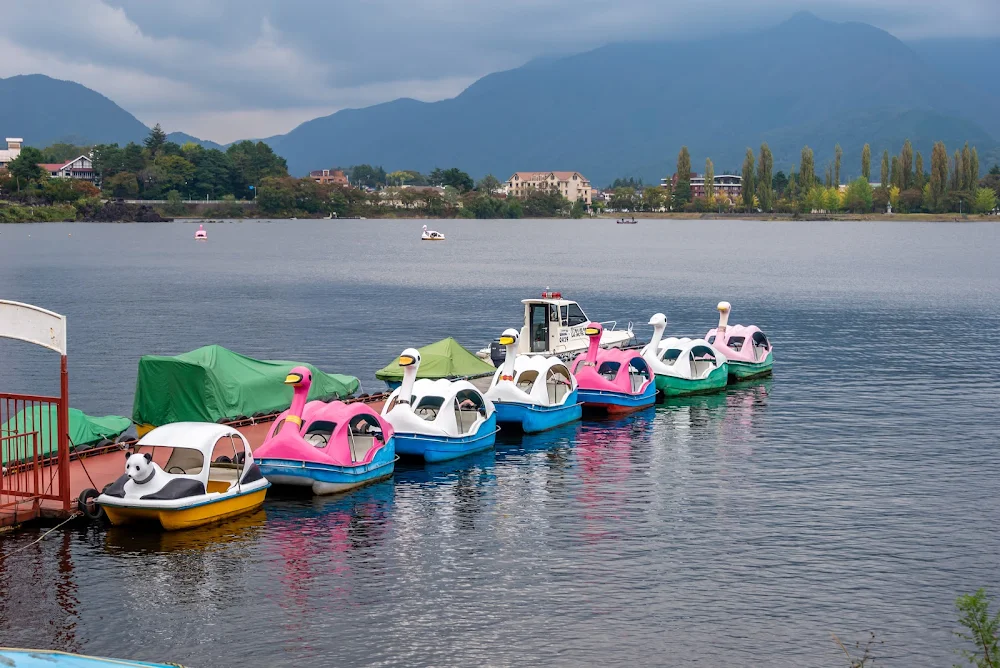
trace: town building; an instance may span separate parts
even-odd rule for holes
[[[585,204],[590,205],[592,201],[592,192],[591,185],[588,179],[578,172],[564,171],[552,171],[548,172],[516,172],[506,182],[507,192],[510,196],[524,198],[531,192],[537,190],[558,192],[571,203],[581,199]]]
[[[713,182],[715,194],[723,194],[734,200],[741,196],[741,183],[742,179],[740,175],[724,174],[714,175]],[[692,172],[690,178],[691,194],[693,198],[705,196],[705,184],[703,175]],[[671,189],[676,189],[678,175],[676,173],[671,177],[661,179],[661,187],[667,187],[669,181]]]
[[[7,149],[0,149],[0,168],[5,169],[8,163],[16,158],[20,153],[23,142],[23,138],[6,138],[7,145]]]
[[[52,178],[70,178],[88,181],[94,184],[97,180],[97,174],[94,168],[92,158],[87,155],[81,155],[75,159],[64,163],[43,163],[39,165],[43,170],[47,171]]]
[[[345,186],[349,185],[348,177],[344,174],[343,170],[335,169],[312,170],[308,176],[318,183],[325,184],[331,184]]]

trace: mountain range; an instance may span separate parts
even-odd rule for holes
[[[966,141],[978,148],[984,167],[1000,159],[1000,84],[981,82],[981,72],[1000,51],[1000,41],[964,43],[937,39],[906,44],[882,30],[860,23],[832,23],[803,12],[776,26],[752,32],[685,41],[651,41],[614,44],[571,56],[539,59],[518,68],[484,76],[454,98],[431,103],[402,99],[361,109],[348,109],[303,123],[288,133],[264,139],[287,160],[291,173],[302,176],[311,169],[367,163],[394,169],[428,170],[457,166],[478,178],[490,172],[503,179],[516,170],[577,170],[601,186],[620,176],[637,176],[650,183],[673,171],[679,146],[688,145],[695,170],[702,171],[706,156],[713,158],[716,174],[739,169],[746,149],[767,140],[775,157],[775,171],[796,166],[803,144],[815,149],[817,172],[823,172],[839,142],[843,149],[842,181],[859,174],[861,146],[871,143],[875,174],[883,148],[895,155],[906,137],[923,153],[927,170],[932,142],[942,140],[952,151]],[[31,75],[0,79],[0,127],[39,147],[58,140],[122,143],[142,139],[149,129],[106,97],[77,84]],[[194,141],[213,148],[220,145],[180,133],[171,133],[171,141]]]

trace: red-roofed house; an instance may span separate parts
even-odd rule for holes
[[[578,172],[562,171],[552,171],[548,172],[516,172],[507,180],[507,191],[508,195],[521,198],[526,197],[532,190],[543,190],[556,191],[571,202],[583,200],[586,205],[591,205],[591,185],[588,179]]]
[[[98,179],[95,171],[91,157],[86,155],[82,155],[71,161],[64,163],[57,163],[39,164],[40,167],[48,172],[52,178],[71,178],[85,180],[93,183]]]

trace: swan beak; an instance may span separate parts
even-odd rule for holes
[[[284,383],[288,385],[298,385],[302,383],[303,379],[302,375],[297,373],[290,373],[285,377]]]
[[[598,328],[592,327],[587,327],[585,330],[585,334],[588,336],[596,336],[600,334],[600,330]]]
[[[499,340],[500,345],[504,346],[511,345],[515,343],[514,337],[510,336],[501,336]]]
[[[412,365],[415,363],[415,359],[411,356],[407,355],[401,355],[398,362],[400,367],[407,367]]]

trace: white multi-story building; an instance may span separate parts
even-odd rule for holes
[[[0,168],[6,168],[7,164],[14,159],[20,154],[23,141],[23,138],[6,138],[7,145],[7,149],[0,149]]]
[[[75,159],[64,163],[45,163],[38,165],[43,169],[47,171],[52,178],[69,178],[78,179],[95,182],[97,177],[92,158],[88,155],[82,155]]]
[[[588,179],[578,172],[560,171],[548,172],[516,172],[507,180],[506,185],[508,196],[523,198],[534,190],[551,191],[557,191],[566,199],[571,202],[583,200],[585,204],[590,205],[592,201],[591,196],[591,185]]]

